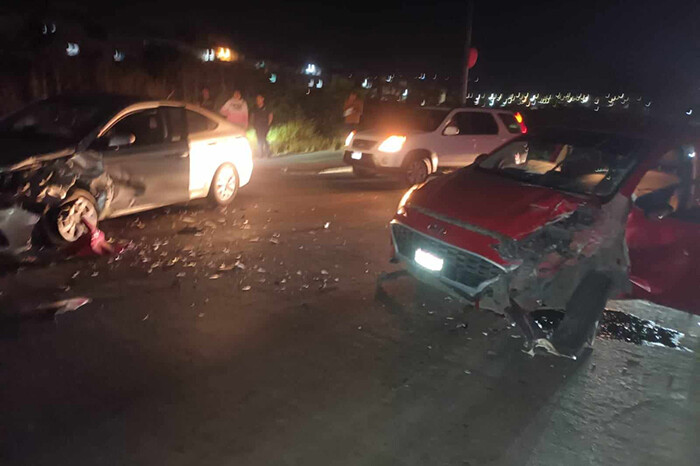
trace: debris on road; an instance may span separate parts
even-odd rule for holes
[[[187,226],[178,231],[178,234],[182,235],[186,235],[203,236],[203,232],[204,228],[203,227],[191,225],[192,226]]]

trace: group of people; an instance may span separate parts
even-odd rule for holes
[[[265,97],[261,94],[257,94],[255,105],[249,113],[247,102],[243,99],[242,94],[239,90],[235,90],[231,98],[226,101],[218,110],[218,112],[230,122],[246,130],[251,126],[255,130],[260,158],[265,158],[270,156],[270,147],[267,139],[270,127],[273,120],[273,112],[269,110],[265,102]],[[207,87],[201,90],[200,106],[211,111],[217,111],[213,100]]]

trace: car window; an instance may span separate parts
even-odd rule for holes
[[[149,109],[130,114],[119,121],[109,130],[108,135],[125,134],[133,134],[135,138],[131,147],[137,147],[163,143],[165,140],[165,126],[160,113],[157,109]]]
[[[459,112],[453,116],[452,122],[451,124],[457,127],[460,135],[489,135],[498,134],[498,125],[491,114],[483,112]]]
[[[167,124],[167,140],[171,142],[179,142],[186,139],[186,135],[185,112],[183,107],[162,107],[161,110],[165,117]]]
[[[517,121],[514,115],[510,113],[499,113],[498,115],[504,125],[509,133],[515,134],[519,134],[522,132],[520,124]]]
[[[555,133],[520,138],[495,151],[479,164],[479,168],[500,175],[530,183],[568,191],[596,195],[604,198],[615,193],[621,183],[647,151],[644,141],[615,135],[588,133]]]
[[[195,111],[187,110],[186,112],[186,116],[188,131],[190,134],[216,129],[218,125],[216,122]]]

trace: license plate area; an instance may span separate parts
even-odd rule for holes
[[[362,158],[362,152],[355,151],[351,153],[351,158],[354,160],[361,160]]]
[[[431,252],[419,248],[415,250],[414,258],[415,262],[422,267],[430,271],[435,272],[439,272],[443,270],[444,264],[444,259],[436,255]]]

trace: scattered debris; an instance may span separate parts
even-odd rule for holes
[[[323,229],[328,229],[330,227],[331,223],[332,222],[326,222],[323,227],[325,228]]]
[[[221,276],[218,274],[214,274],[207,277],[211,280],[215,280],[220,278]]]
[[[241,288],[242,291],[247,291],[251,290],[251,286],[250,285],[246,285]]]
[[[146,314],[142,319],[142,321],[145,321],[149,319],[150,314]]]

